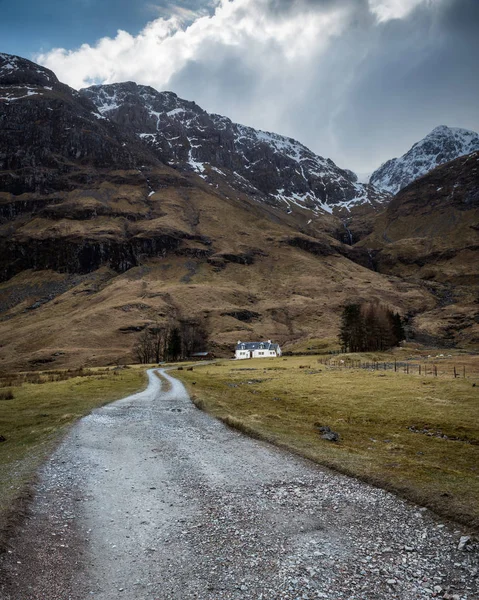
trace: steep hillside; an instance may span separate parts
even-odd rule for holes
[[[479,151],[438,167],[425,176],[414,182],[398,193],[386,210],[376,221],[374,231],[369,237],[359,242],[358,246],[369,250],[378,270],[383,273],[393,274],[404,278],[426,281],[431,290],[437,294],[440,304],[439,310],[428,316],[427,328],[441,336],[455,341],[467,338],[471,344],[479,344],[479,307],[477,303],[479,295]]]
[[[370,185],[360,184],[352,172],[338,168],[331,160],[320,157],[295,140],[234,123],[226,117],[208,113],[194,103],[182,99],[172,92],[159,92],[150,87],[127,83],[96,86],[81,90],[82,95],[95,103],[100,113],[143,140],[164,161],[180,168],[194,171],[209,182],[225,181],[232,187],[288,212],[293,212],[298,208],[311,210],[311,217],[327,211],[353,223],[356,214],[362,217],[373,214],[389,201],[389,196]],[[349,234],[343,232],[346,241],[350,243]]]
[[[418,178],[426,174],[436,167],[457,158],[479,150],[479,135],[475,132],[458,128],[451,128],[444,126],[439,126],[424,138],[415,144],[409,151],[399,158],[395,158],[386,162],[372,174],[369,180],[371,184],[382,190],[394,194]]]

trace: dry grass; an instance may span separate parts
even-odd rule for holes
[[[12,389],[14,398],[0,403],[0,434],[4,439],[0,444],[0,532],[5,529],[9,520],[14,513],[16,502],[23,494],[38,467],[71,424],[95,408],[139,390],[146,382],[144,370],[131,368],[118,370],[100,369],[96,371],[84,372],[80,376],[74,372],[72,377],[67,377],[66,371],[62,380],[47,380],[51,377],[59,377],[59,372],[54,375],[45,372],[32,374],[32,379],[37,378],[37,383],[23,382]],[[16,375],[11,375],[12,382],[19,383]],[[28,373],[17,376],[28,380]]]
[[[171,382],[165,377],[160,373],[157,370],[155,373],[158,378],[160,379],[161,383],[161,391],[164,392],[168,392],[171,390],[172,386]]]
[[[228,424],[248,433],[286,447],[319,463],[394,491],[443,515],[479,528],[479,392],[478,357],[468,357],[468,364],[474,362],[476,374],[465,379],[411,375],[400,372],[347,369],[322,365],[313,356],[277,359],[221,363],[196,369],[193,373],[184,372],[174,373],[188,385],[194,380],[195,403]],[[326,425],[341,435],[340,442],[336,444],[322,440],[315,425]]]

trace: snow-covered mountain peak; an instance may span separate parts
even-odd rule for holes
[[[208,113],[195,103],[180,98],[172,92],[159,92],[150,87],[128,83],[94,86],[81,90],[81,94],[93,101],[101,114],[133,132],[152,148],[162,160],[181,168],[193,170],[209,180],[227,179],[230,185],[245,191],[263,201],[282,206],[289,212],[294,206],[320,212],[346,211],[365,204],[378,208],[390,197],[370,186],[357,183],[351,173],[339,168],[329,159],[318,156],[298,141],[275,133],[257,130],[247,126],[234,123],[228,117]]]
[[[21,86],[26,84],[42,86],[50,86],[59,84],[57,77],[53,72],[46,68],[36,64],[28,60],[18,56],[0,53],[0,86],[11,85],[17,85]]]
[[[469,154],[479,149],[479,136],[476,132],[460,128],[456,128],[440,125],[432,130],[428,135],[413,145],[411,149],[401,157],[392,159],[385,163],[371,175],[370,183],[383,190],[396,193],[416,179],[426,174],[439,165],[464,155]]]

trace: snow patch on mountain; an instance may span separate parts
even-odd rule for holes
[[[341,169],[330,160],[317,155],[296,140],[274,133],[258,130],[233,122],[225,116],[207,113],[195,103],[181,99],[173,92],[159,92],[150,87],[128,83],[94,86],[81,90],[82,94],[94,102],[101,114],[129,129],[152,148],[162,160],[183,169],[195,171],[210,182],[222,176],[231,186],[255,196],[258,200],[282,206],[288,211],[293,206],[321,212],[348,211],[358,206],[366,204],[379,209],[389,200],[389,195],[370,186],[359,183],[352,172]]]
[[[394,194],[418,178],[425,175],[436,167],[464,155],[469,154],[479,149],[479,136],[476,132],[459,128],[452,128],[445,126],[438,126],[424,138],[412,146],[410,150],[399,158],[391,159],[385,163],[371,175],[370,183],[379,188]]]

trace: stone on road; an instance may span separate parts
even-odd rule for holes
[[[182,384],[165,373],[171,387],[161,392],[162,381],[150,370],[148,390],[101,408],[76,424],[41,472],[36,496],[28,518],[18,531],[0,565],[0,597],[5,600],[79,600],[226,599],[298,600],[319,598],[360,600],[381,599],[411,600],[436,597],[473,600],[478,598],[478,547],[471,541],[461,550],[457,549],[464,532],[436,520],[426,511],[358,481],[331,472],[273,446],[247,438],[193,407]]]

